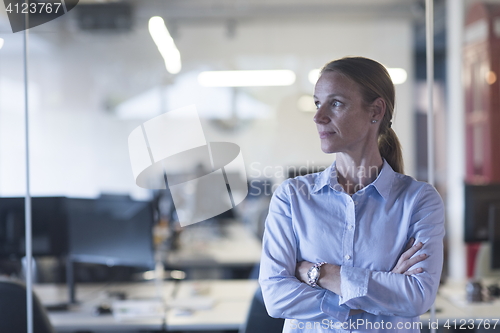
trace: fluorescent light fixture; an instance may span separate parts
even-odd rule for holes
[[[4,39],[2,38],[0,38],[0,49],[3,47],[4,43]]]
[[[401,68],[387,68],[387,69],[392,80],[394,85],[402,84],[402,83],[406,82],[407,78],[407,71]]]
[[[406,82],[407,78],[407,71],[401,68],[387,68],[388,71],[392,81],[394,85],[402,84],[402,83]],[[319,77],[320,70],[318,69],[314,69],[310,71],[308,76],[309,80],[312,84],[316,84],[317,81]]]
[[[149,31],[162,56],[164,59],[167,71],[172,74],[176,74],[180,72],[181,68],[181,60],[180,53],[175,44],[173,39],[168,31],[164,21],[161,17],[155,16],[150,18],[149,23]]]
[[[209,71],[201,72],[198,76],[198,81],[200,85],[207,87],[228,87],[273,86],[287,86],[291,85],[295,82],[296,76],[294,72],[290,70],[239,70],[237,71]]]

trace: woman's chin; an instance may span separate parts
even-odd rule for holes
[[[322,146],[321,149],[324,153],[329,154],[335,153],[338,151],[332,147],[328,146],[326,147]]]

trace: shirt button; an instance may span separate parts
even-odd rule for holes
[[[357,205],[358,203],[358,201],[354,201],[354,205]]]
[[[348,225],[348,230],[352,230],[353,229],[353,225]]]
[[[349,255],[345,255],[345,259],[348,260],[352,259],[351,258],[351,256]]]

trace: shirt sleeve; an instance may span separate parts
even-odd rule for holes
[[[264,234],[259,280],[261,286],[266,307],[270,316],[274,317],[312,320],[321,316],[328,315],[342,322],[348,319],[350,307],[344,305],[339,305],[339,295],[325,289],[312,287],[299,281],[295,276],[295,272],[297,260],[297,242],[293,228],[288,188],[286,180],[274,193],[271,201]]]
[[[416,242],[421,242],[425,244],[415,255],[426,253],[428,258],[414,265],[411,269],[419,267],[423,268],[424,272],[408,276],[390,272],[371,271],[365,268],[341,266],[341,291],[340,304],[348,305],[350,308],[363,310],[376,315],[382,315],[412,317],[418,316],[426,312],[431,306],[435,299],[440,279],[443,263],[444,211],[444,206],[440,196],[432,185],[426,184],[420,192],[412,213],[408,234],[408,238],[414,237]]]

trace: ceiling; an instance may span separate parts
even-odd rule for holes
[[[388,16],[413,17],[422,15],[423,0],[301,0],[130,0],[129,3],[133,4],[136,12],[145,15],[155,12],[167,19],[189,20],[196,19],[225,19],[280,18],[310,15],[310,16],[319,15],[365,15]],[[80,4],[95,4],[117,2],[114,0],[80,0]]]
[[[76,10],[83,5],[102,5],[118,3],[130,3],[132,7],[132,15],[135,20],[143,21],[154,15],[160,15],[172,25],[201,24],[213,22],[222,22],[233,24],[245,21],[282,21],[330,19],[373,18],[377,19],[392,18],[410,19],[418,21],[424,19],[424,0],[80,0]],[[7,17],[4,11],[0,9],[0,30],[10,31]],[[56,24],[65,25],[60,19]],[[445,0],[433,0],[438,3]],[[50,27],[46,27],[38,30],[43,30]]]

